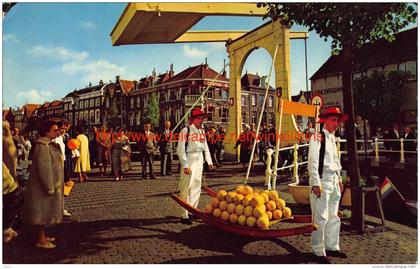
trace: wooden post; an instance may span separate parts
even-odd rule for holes
[[[404,152],[404,139],[402,138],[400,138],[401,149],[400,151],[401,155],[400,159],[400,163],[403,163],[401,164],[405,163]]]
[[[299,184],[298,169],[298,145],[296,142],[294,145],[294,155],[293,172],[293,178],[297,184],[298,182]]]
[[[379,162],[379,149],[378,142],[378,138],[375,138],[375,161]]]

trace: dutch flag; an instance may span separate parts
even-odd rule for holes
[[[380,188],[381,192],[381,197],[382,201],[384,199],[395,190],[393,185],[390,180],[386,177],[382,183]]]

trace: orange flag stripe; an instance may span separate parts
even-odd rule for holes
[[[283,100],[283,114],[298,115],[310,117],[316,117],[316,106],[294,102],[286,100]],[[281,106],[281,102],[280,101],[279,106]]]

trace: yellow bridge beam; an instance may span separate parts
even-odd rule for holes
[[[225,2],[221,3],[204,3],[198,2],[192,3],[185,2],[181,3],[129,3],[125,9],[111,33],[112,45],[140,44],[163,43],[172,43],[179,38],[193,26],[206,16],[257,16],[262,17],[266,12],[266,8],[258,8],[255,3],[229,3]]]

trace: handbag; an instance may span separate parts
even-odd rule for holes
[[[63,195],[66,197],[68,197],[74,185],[74,182],[73,181],[69,181],[65,183],[64,184],[64,188]]]

